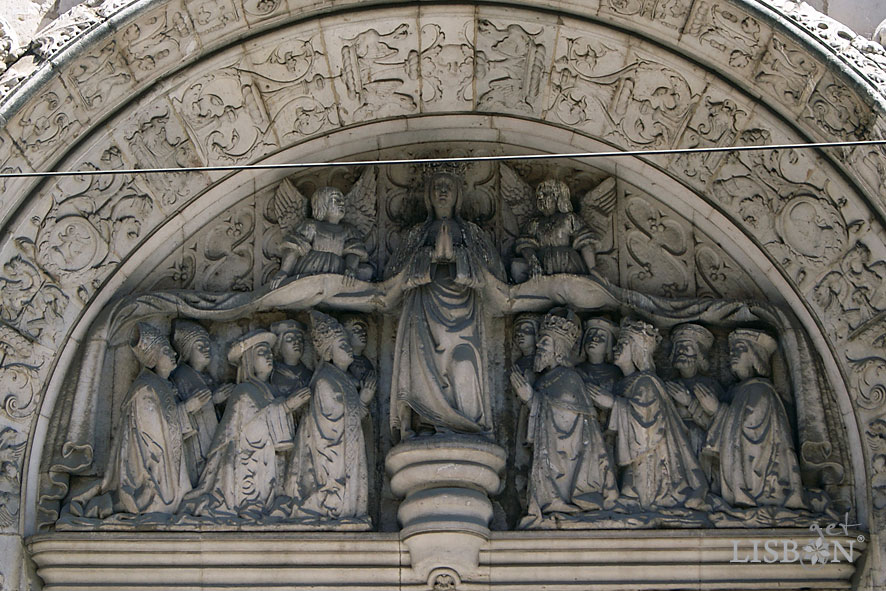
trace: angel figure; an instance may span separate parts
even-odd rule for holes
[[[275,194],[275,210],[284,235],[282,246],[283,253],[280,271],[272,279],[271,288],[277,288],[288,278],[330,273],[344,275],[349,282],[355,280],[370,281],[375,270],[368,262],[368,250],[364,241],[376,222],[375,200],[376,186],[376,176],[373,169],[364,173],[346,196],[335,187],[325,186],[316,190],[310,200],[312,217],[306,217],[307,200],[289,180],[284,179]]]
[[[522,231],[515,244],[516,255],[511,264],[511,275],[515,282],[521,283],[531,278],[559,273],[586,274],[595,267],[595,235],[586,219],[590,208],[583,207],[580,215],[573,212],[569,188],[564,182],[554,179],[547,179],[536,187],[534,208],[530,194],[531,189],[509,169],[502,167],[503,196],[510,206]]]

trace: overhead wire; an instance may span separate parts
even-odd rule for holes
[[[347,161],[274,163],[217,165],[208,166],[119,169],[98,169],[47,171],[36,172],[30,171],[0,172],[0,179],[44,177],[114,175],[183,173],[266,170],[308,169],[312,168],[443,163],[498,162],[525,160],[583,159],[701,154],[774,150],[818,149],[886,145],[886,139],[827,142],[729,146],[697,148],[679,148],[615,151],[560,153],[543,153],[504,155],[385,159]]]

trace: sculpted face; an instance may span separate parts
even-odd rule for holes
[[[254,371],[258,379],[265,382],[273,370],[273,354],[270,346],[266,343],[260,343],[254,347],[253,351],[254,367]]]
[[[350,366],[354,359],[353,350],[345,335],[339,335],[334,338],[332,349],[332,361],[335,366],[343,370]]]
[[[556,212],[557,200],[557,195],[554,187],[548,186],[543,184],[538,187],[536,192],[537,204],[538,209],[543,215],[548,216]]]
[[[593,328],[588,330],[585,337],[584,350],[589,363],[599,364],[605,361],[607,351],[611,346],[612,337],[610,332],[604,329],[598,328]]]
[[[301,331],[291,330],[282,335],[280,343],[280,349],[284,362],[289,365],[296,365],[299,361],[304,349],[304,336]]]
[[[204,336],[200,336],[195,341],[191,349],[189,363],[196,371],[200,372],[205,370],[208,366],[211,360],[211,344],[209,338]]]
[[[439,219],[447,219],[453,216],[457,197],[455,184],[451,178],[444,176],[437,176],[432,179],[432,184],[430,200],[436,216]]]
[[[534,363],[534,371],[540,372],[550,368],[556,367],[557,363],[557,342],[549,335],[544,335],[537,341]]]
[[[536,345],[536,335],[534,326],[530,322],[525,322],[515,327],[514,340],[514,344],[521,352],[525,356],[531,355],[535,349]]]
[[[698,359],[701,354],[698,345],[694,340],[687,338],[680,338],[674,344],[672,361],[673,367],[677,369],[683,377],[692,377],[696,375],[698,370]]]
[[[353,323],[348,326],[347,330],[350,336],[350,343],[355,352],[362,352],[366,345],[367,341],[367,332],[365,327],[359,323]]]
[[[331,191],[329,197],[329,204],[327,216],[327,220],[333,223],[338,223],[345,216],[345,202],[343,194],[339,191]]]
[[[742,340],[736,340],[730,345],[729,360],[730,368],[736,377],[740,379],[746,379],[755,375],[754,364],[754,355],[748,343]]]
[[[619,336],[613,348],[613,363],[624,370],[625,368],[633,365],[631,346],[631,339],[627,336]]]
[[[168,378],[171,373],[175,368],[177,364],[176,353],[170,344],[165,344],[161,346],[156,364],[154,368],[155,373],[164,378]]]

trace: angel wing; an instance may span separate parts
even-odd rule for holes
[[[356,228],[360,239],[365,242],[371,232],[375,228],[377,220],[377,171],[375,166],[368,167],[345,196],[346,205],[345,209],[346,213],[343,221]]]
[[[532,188],[512,169],[504,164],[500,164],[500,188],[502,197],[507,205],[505,212],[510,212],[511,216],[505,215],[505,228],[512,235],[517,237],[520,233],[520,229],[525,227],[537,214],[536,202]]]
[[[280,184],[277,189],[274,196],[274,208],[277,219],[280,226],[286,234],[290,234],[294,232],[296,227],[307,217],[308,202],[307,198],[298,191],[293,183],[285,178]]]
[[[579,206],[579,215],[585,223],[593,232],[597,241],[605,240],[611,229],[611,217],[616,205],[617,196],[615,178],[608,177],[595,187],[581,196]]]

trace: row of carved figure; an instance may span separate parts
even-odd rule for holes
[[[275,194],[275,211],[284,234],[281,245],[282,257],[280,270],[272,280],[271,287],[278,287],[289,279],[327,273],[344,275],[350,280],[372,281],[377,272],[369,261],[369,252],[365,243],[368,232],[375,224],[375,185],[373,173],[367,171],[346,195],[337,188],[326,186],[318,188],[310,198],[311,217],[306,217],[308,200],[286,179]],[[533,203],[530,187],[515,177],[509,195],[516,193],[514,208],[523,231],[515,244],[515,256],[510,266],[511,278],[519,284],[531,278],[559,273],[586,274],[595,266],[594,234],[582,216],[574,212],[569,188],[565,182],[554,179],[545,180],[537,186]],[[429,215],[441,219],[458,216],[459,204],[455,203],[462,190],[463,177],[439,172],[431,176],[427,186]],[[451,254],[450,250],[433,253],[437,259],[444,259]]]
[[[113,448],[102,481],[72,499],[70,511],[73,516],[102,519],[113,514],[174,514],[218,519],[263,518],[367,522],[368,481],[365,446],[361,422],[376,391],[376,376],[372,363],[361,354],[366,342],[367,324],[354,316],[342,323],[330,316],[312,310],[310,335],[319,361],[313,373],[301,362],[306,328],[294,320],[277,321],[267,330],[259,329],[248,332],[231,344],[226,359],[237,368],[236,384],[216,384],[206,371],[210,361],[211,338],[204,327],[187,320],[175,322],[172,338],[181,363],[176,365],[177,355],[165,334],[148,324],[138,324],[130,346],[143,367],[121,405]]]
[[[672,364],[680,376],[668,382],[657,376],[653,356],[660,339],[657,328],[640,320],[623,320],[620,327],[601,317],[589,318],[584,325],[571,310],[558,307],[542,318],[523,314],[515,323],[515,345],[524,353],[511,370],[512,387],[529,408],[525,437],[533,448],[527,514],[522,527],[550,527],[550,523],[599,519],[604,514],[656,514],[673,517],[677,522],[692,523],[692,516],[721,512],[745,520],[760,519],[761,509],[773,525],[809,512],[811,499],[805,495],[785,404],[769,378],[776,341],[763,331],[740,327],[729,334],[729,366],[737,381],[727,390],[715,379],[705,375],[715,336],[697,323],[680,325],[672,331]],[[570,354],[581,339],[585,360],[577,365],[570,364]]]

